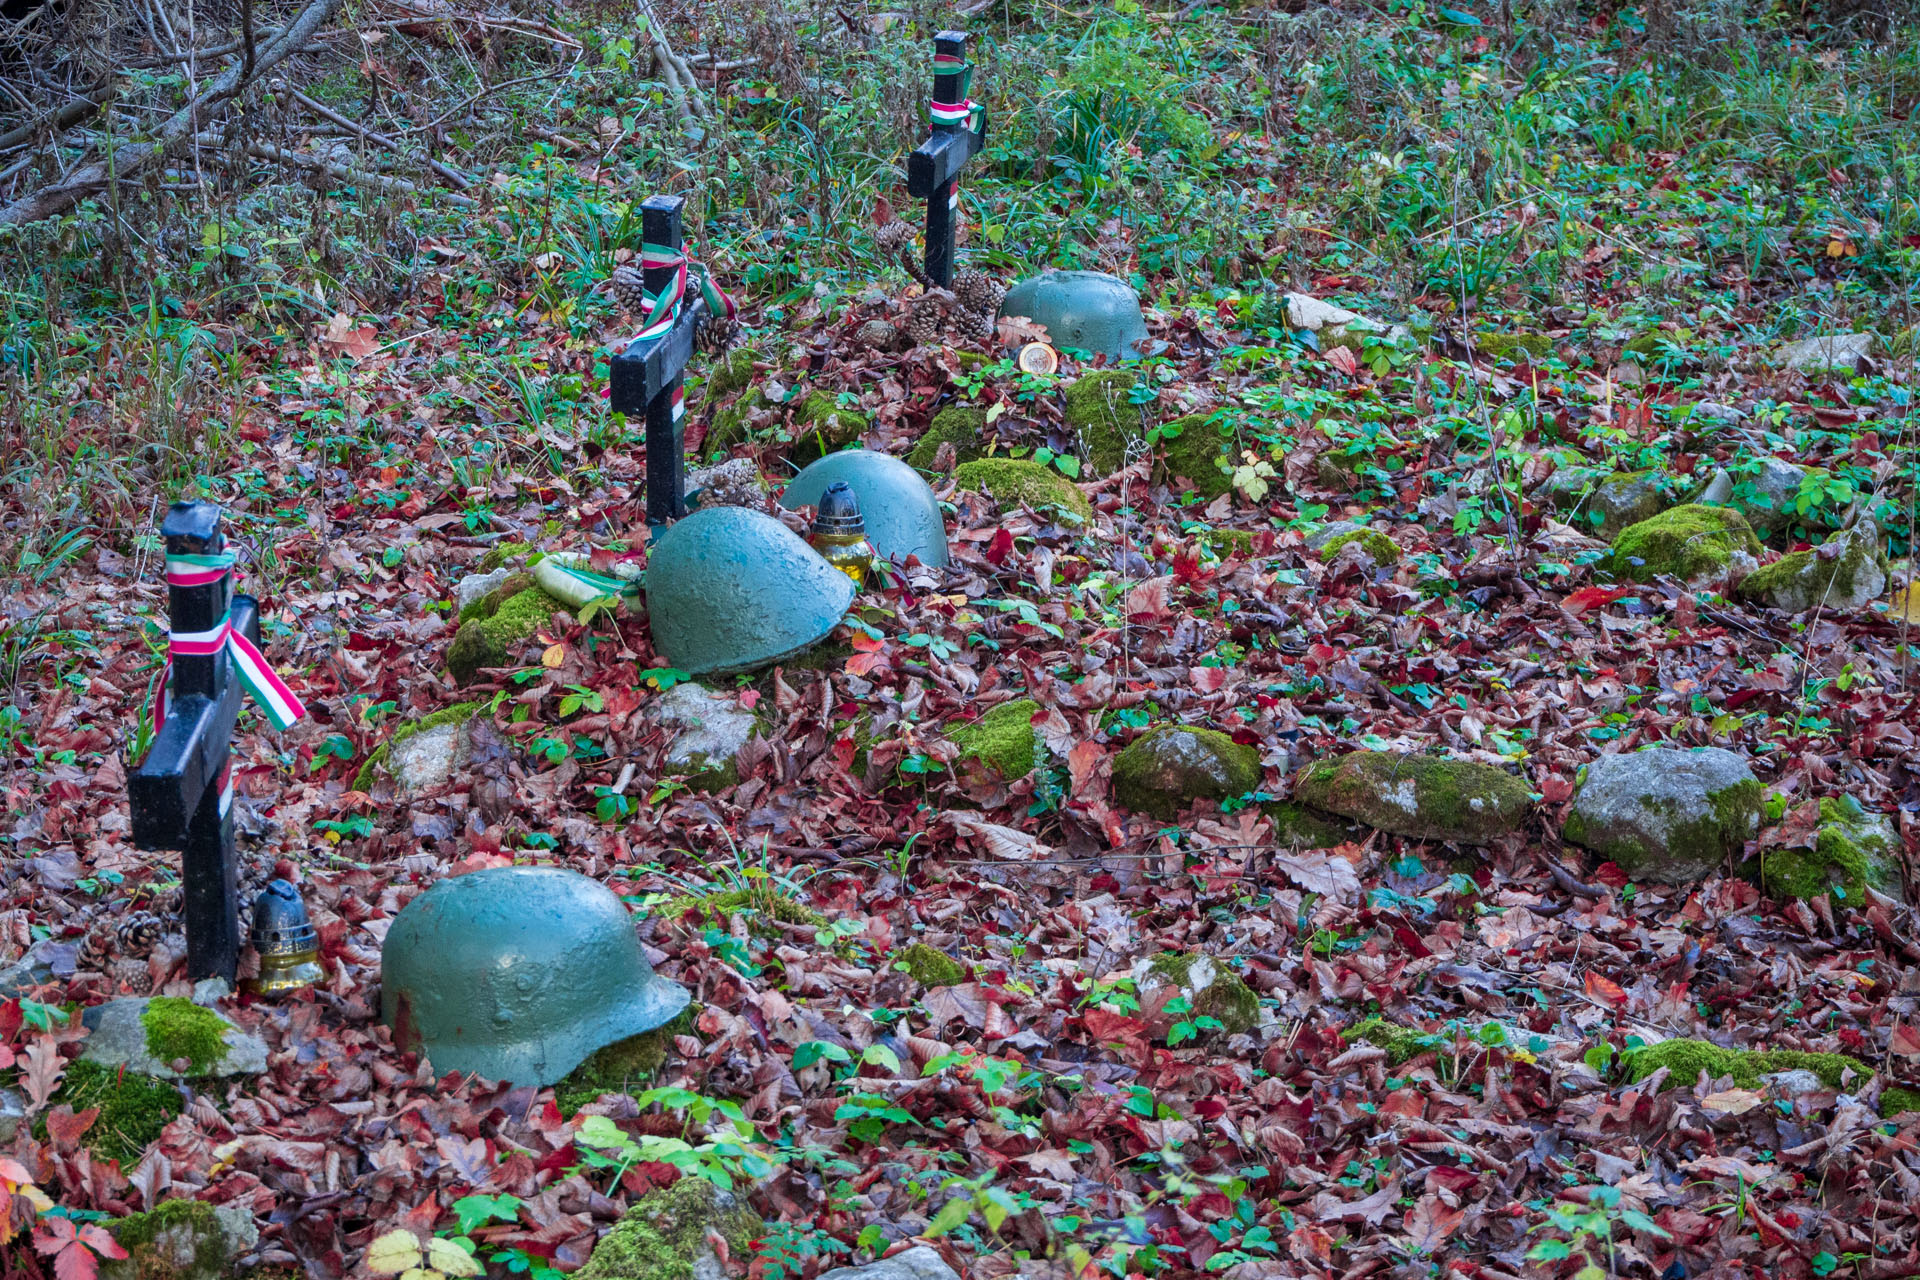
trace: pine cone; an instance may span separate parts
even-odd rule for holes
[[[697,331],[696,344],[700,351],[709,355],[723,355],[737,343],[741,332],[741,325],[737,319],[707,315],[702,321]]]
[[[119,923],[116,933],[116,943],[119,954],[123,957],[131,959],[143,959],[150,954],[162,935],[162,924],[159,918],[151,912],[139,911],[131,914]]]
[[[863,324],[856,330],[855,337],[860,344],[874,350],[884,351],[892,348],[899,338],[899,332],[894,325],[883,319],[872,319]]]
[[[646,309],[644,279],[640,270],[625,265],[616,267],[611,278],[611,291],[620,305],[634,316],[643,315]]]
[[[914,228],[904,221],[894,220],[877,227],[874,233],[874,241],[884,253],[890,257],[911,243],[915,234]]]
[[[120,949],[112,922],[104,921],[93,926],[83,938],[79,950],[77,960],[78,967],[83,970],[105,972]]]
[[[997,309],[999,299],[994,296],[995,281],[977,268],[963,268],[955,273],[952,289],[961,307],[970,311],[987,311]]]
[[[977,310],[963,307],[956,311],[956,326],[963,336],[971,340],[983,342],[989,341],[994,336],[997,326],[995,310]]]
[[[935,298],[924,296],[911,300],[906,321],[906,330],[916,345],[926,345],[935,341],[939,336],[942,325],[942,309]]]

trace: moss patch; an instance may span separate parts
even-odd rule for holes
[[[1474,336],[1473,342],[1476,349],[1493,359],[1504,362],[1515,362],[1523,355],[1534,360],[1544,359],[1552,352],[1552,340],[1545,335],[1529,333],[1509,334],[1479,334]]]
[[[515,647],[523,643],[544,627],[563,606],[538,588],[530,587],[505,599],[489,617],[473,619],[462,624],[448,648],[446,660],[448,670],[457,684],[468,684],[481,669],[504,666]]]
[[[102,1276],[110,1276],[116,1268],[141,1280],[208,1280],[228,1273],[230,1260],[226,1255],[226,1236],[212,1203],[178,1197],[162,1201],[149,1212],[135,1214],[105,1223],[107,1230],[130,1256],[123,1262],[102,1267]],[[182,1266],[181,1253],[187,1241],[195,1249],[190,1263]],[[170,1241],[182,1242],[169,1248]]]
[[[1898,1087],[1890,1087],[1883,1089],[1880,1098],[1880,1106],[1881,1114],[1886,1117],[1894,1117],[1905,1113],[1920,1111],[1920,1091]]]
[[[1341,1032],[1341,1037],[1349,1042],[1363,1042],[1385,1051],[1390,1065],[1398,1066],[1434,1048],[1435,1036],[1412,1028],[1405,1027],[1378,1016],[1371,1016]]]
[[[1737,593],[1741,598],[1760,601],[1789,613],[1801,613],[1826,603],[1837,608],[1855,608],[1878,595],[1886,586],[1886,564],[1875,537],[1841,534],[1844,545],[1838,554],[1826,559],[1812,551],[1793,552],[1755,571],[1740,583]]]
[[[1209,414],[1192,414],[1164,425],[1160,442],[1160,455],[1155,466],[1155,477],[1163,482],[1173,477],[1186,478],[1203,498],[1212,499],[1230,491],[1232,484],[1230,472],[1219,462],[1223,455],[1231,457],[1230,437],[1223,435],[1217,427],[1209,424]]]
[[[754,379],[754,356],[751,350],[743,347],[735,347],[710,366],[705,381],[703,390],[706,395],[715,397],[727,394],[747,386]]]
[[[897,966],[903,966],[908,975],[923,987],[931,988],[956,985],[964,979],[966,971],[965,967],[938,949],[923,943],[915,943],[894,954],[893,959]]]
[[[1398,546],[1387,536],[1371,529],[1361,529],[1341,534],[1328,541],[1321,549],[1322,559],[1330,562],[1343,548],[1358,543],[1376,565],[1384,567],[1397,564],[1400,558]]]
[[[1613,543],[1612,568],[1619,577],[1645,582],[1666,574],[1688,582],[1720,575],[1726,571],[1737,553],[1756,557],[1762,549],[1745,517],[1730,509],[1694,504],[1680,505],[1624,529]]]
[[[648,1087],[671,1051],[674,1036],[693,1033],[700,1006],[691,1003],[664,1025],[600,1048],[554,1086],[556,1103],[568,1117],[605,1094],[628,1094]]]
[[[717,1232],[726,1240],[730,1254],[741,1259],[750,1256],[754,1240],[765,1230],[763,1222],[731,1196],[700,1177],[682,1176],[678,1181],[635,1202],[617,1224],[600,1240],[586,1265],[574,1274],[581,1280],[693,1280],[696,1260],[713,1251],[705,1239],[709,1229]]]
[[[955,464],[973,461],[980,458],[987,424],[985,409],[975,405],[951,405],[934,415],[926,430],[906,457],[906,461],[918,470],[929,472],[936,470],[936,459],[942,445],[950,443],[955,447]]]
[[[702,895],[688,895],[672,898],[654,910],[655,917],[668,924],[678,924],[691,912],[704,920],[724,926],[740,911],[753,911],[787,924],[820,926],[827,923],[827,917],[818,911],[784,894],[764,880],[757,880],[747,887]]]
[[[1293,801],[1275,801],[1261,807],[1273,827],[1273,843],[1279,847],[1295,849],[1314,849],[1331,848],[1355,839],[1359,833],[1352,825],[1344,821],[1327,817]]]
[[[1258,1025],[1260,1006],[1258,994],[1241,978],[1217,959],[1212,960],[1211,976],[1206,985],[1196,990],[1192,986],[1192,971],[1198,956],[1192,953],[1162,952],[1150,962],[1150,971],[1190,992],[1191,1012],[1180,1018],[1212,1017],[1222,1024],[1223,1034],[1243,1033]]]
[[[1031,719],[1039,710],[1039,704],[1029,698],[996,705],[972,723],[950,727],[946,734],[961,750],[959,760],[981,760],[1004,778],[1010,780],[1024,777],[1033,771],[1042,749],[1038,733],[1032,728]]]
[[[450,724],[462,724],[480,710],[483,704],[479,701],[467,701],[437,710],[424,717],[397,726],[389,738],[371,753],[356,775],[354,790],[369,792],[375,780],[379,769],[388,759],[395,748],[420,732]]]
[[[171,1084],[142,1074],[108,1067],[83,1059],[70,1061],[52,1102],[71,1106],[76,1112],[97,1107],[100,1113],[84,1137],[89,1147],[101,1157],[119,1161],[123,1169],[130,1169],[149,1145],[158,1139],[163,1127],[183,1110],[180,1090]],[[36,1122],[36,1133],[44,1133],[44,1115]]]
[[[792,414],[793,445],[789,451],[790,458],[797,462],[811,461],[837,449],[860,441],[871,427],[871,418],[860,410],[841,407],[834,396],[824,391],[814,391],[804,397]]]
[[[1388,752],[1359,752],[1309,765],[1295,780],[1294,798],[1310,807],[1347,817],[1387,832],[1415,838],[1479,844],[1504,836],[1517,828],[1529,809],[1532,797],[1525,783],[1495,767],[1475,762]]]
[[[1115,757],[1112,775],[1113,796],[1123,807],[1169,821],[1197,799],[1223,800],[1247,794],[1257,788],[1263,775],[1258,750],[1235,742],[1231,736],[1218,730],[1165,724],[1134,740]]]
[[[970,491],[983,488],[1003,505],[1024,504],[1039,510],[1050,510],[1069,523],[1089,524],[1093,514],[1091,503],[1068,479],[1050,468],[1029,460],[984,458],[962,464],[955,473],[959,489]]]
[[[1761,861],[1761,883],[1766,892],[1775,899],[1808,898],[1828,893],[1850,906],[1865,903],[1867,887],[1898,893],[1901,878],[1897,837],[1888,823],[1868,815],[1854,816],[1837,800],[1827,798],[1820,800],[1820,824],[1814,849],[1784,848],[1765,851]]]
[[[155,997],[149,1001],[141,1016],[148,1051],[163,1064],[186,1058],[191,1068],[182,1074],[202,1074],[220,1062],[228,1053],[225,1036],[232,1026],[217,1014],[188,1000],[170,997]]]
[[[504,602],[520,592],[534,586],[536,582],[530,573],[514,573],[498,586],[460,611],[457,618],[460,623],[493,616]]]
[[[484,553],[479,562],[479,569],[483,572],[491,572],[532,553],[536,549],[530,543],[514,541],[508,541],[497,544]]]
[[[1846,1055],[1788,1050],[1745,1050],[1725,1048],[1702,1040],[1678,1038],[1627,1051],[1621,1061],[1630,1080],[1638,1082],[1665,1066],[1670,1072],[1670,1083],[1692,1087],[1703,1069],[1713,1081],[1731,1077],[1737,1088],[1758,1089],[1767,1075],[1794,1070],[1809,1070],[1829,1088],[1844,1088],[1843,1075],[1851,1069],[1856,1088],[1873,1075],[1873,1068]]]
[[[1144,428],[1139,407],[1130,399],[1133,388],[1140,383],[1137,373],[1125,370],[1104,370],[1083,375],[1069,386],[1065,394],[1065,420],[1077,432],[1088,457],[1090,476],[1106,476],[1124,464],[1128,446],[1142,437]]]

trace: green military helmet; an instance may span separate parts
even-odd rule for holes
[[[689,1004],[689,992],[654,973],[639,943],[628,909],[614,893],[586,876],[553,867],[500,867],[444,879],[413,899],[393,920],[382,951],[382,1015],[399,1049],[424,1054],[436,1073],[466,1072],[519,1085],[545,1086],[563,1078],[596,1050],[665,1024]]]
[[[1149,341],[1138,295],[1131,285],[1118,277],[1101,272],[1047,270],[1040,275],[1018,283],[1009,290],[999,310],[1003,316],[1023,316],[1045,327],[1051,344],[1058,348],[1085,351],[1119,360],[1135,360],[1164,348],[1164,344]],[[1149,342],[1145,353],[1135,344]]]
[[[839,624],[854,596],[854,584],[773,516],[741,507],[702,508],[662,531],[651,546],[646,574],[648,616],[655,648],[674,667],[698,676],[749,670],[794,656],[826,637]]]
[[[894,456],[863,449],[851,449],[826,455],[808,466],[789,482],[780,500],[786,509],[818,505],[826,489],[835,482],[846,482],[856,496],[869,541],[880,555],[899,564],[916,555],[924,566],[941,567],[949,562],[943,515],[931,489],[913,468]]]

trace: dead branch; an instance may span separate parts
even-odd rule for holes
[[[248,141],[245,146],[246,152],[257,158],[271,160],[323,174],[343,183],[368,187],[395,195],[419,195],[423,189],[411,181],[374,173],[261,141]],[[470,197],[443,191],[439,196],[441,200],[461,208],[476,208],[476,201]],[[201,134],[201,142],[210,145],[224,145],[226,141],[221,135]]]
[[[693,68],[671,48],[666,38],[665,25],[650,0],[637,0],[637,12],[646,26],[656,63],[685,128],[697,132],[700,121],[711,119],[711,112],[700,90]]]
[[[18,226],[58,214],[84,199],[105,190],[110,181],[124,183],[190,141],[201,128],[230,101],[251,88],[259,76],[303,48],[336,11],[341,0],[311,0],[282,34],[252,59],[253,73],[249,75],[246,61],[235,63],[200,91],[162,125],[152,141],[119,146],[110,157],[82,167],[62,180],[0,207],[0,226]]]
[[[396,140],[365,128],[283,82],[278,82],[275,87],[276,91],[285,94],[312,113],[346,129],[355,135],[409,159],[413,159]],[[430,157],[423,162],[462,190],[472,186],[476,178]]]
[[[88,95],[43,116],[0,135],[0,151],[5,151],[47,135],[56,134],[98,111],[107,98],[102,90],[99,96]]]

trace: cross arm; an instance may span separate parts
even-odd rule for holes
[[[705,317],[705,301],[690,289],[690,297],[672,328],[661,337],[633,342],[611,361],[610,409],[631,416],[643,415],[649,403],[683,373],[692,355],[699,325]]]
[[[983,135],[965,127],[948,131],[937,130],[908,156],[908,191],[915,198],[931,198],[949,182],[959,176],[967,161],[979,151]]]

